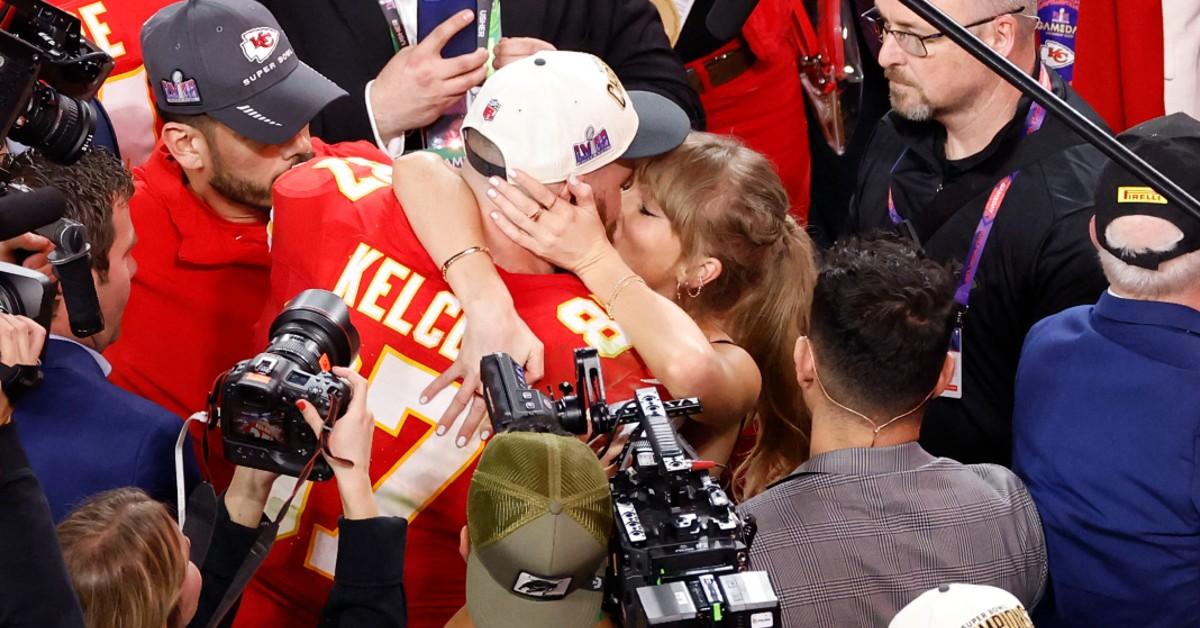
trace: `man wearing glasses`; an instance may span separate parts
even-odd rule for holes
[[[956,352],[960,380],[930,405],[921,433],[921,444],[931,453],[965,462],[1010,464],[1014,377],[1023,340],[1030,327],[1041,318],[1071,306],[1093,302],[1106,285],[1088,236],[1089,210],[1104,157],[1054,117],[1013,88],[897,0],[876,0],[876,7],[862,16],[879,42],[878,59],[889,82],[892,110],[881,120],[861,165],[848,228],[850,232],[897,231],[918,241],[932,258],[957,261],[963,267],[955,298],[961,315],[951,349]],[[1101,126],[1103,122],[1054,71],[1044,67],[1038,58],[1036,4],[1035,0],[937,0],[938,7]]]

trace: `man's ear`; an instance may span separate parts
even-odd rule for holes
[[[955,358],[952,354],[948,352],[945,357],[940,374],[931,397],[935,398],[942,394],[952,381],[956,370],[958,366]]]
[[[1017,46],[1017,38],[1021,36],[1021,26],[1017,21],[1026,18],[1013,15],[1004,15],[996,19],[993,23],[991,47],[1002,56],[1008,57]]]
[[[1098,238],[1096,230],[1096,219],[1094,215],[1093,215],[1089,222],[1089,233],[1091,241],[1096,249],[1099,250],[1101,247]]]
[[[460,530],[459,548],[459,552],[464,562],[468,560],[470,549],[470,540],[467,526],[463,526]]]
[[[810,347],[811,341],[807,336],[799,336],[795,344],[793,355],[796,371],[797,380],[802,389],[807,388],[815,382],[816,378],[815,364]]]
[[[162,129],[161,137],[164,144],[168,150],[184,170],[198,170],[204,167],[210,150],[207,139],[201,131],[195,127],[175,122],[167,122]]]

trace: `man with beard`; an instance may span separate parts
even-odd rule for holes
[[[1014,379],[1022,341],[1037,320],[1073,305],[1093,302],[1106,285],[1087,233],[1095,181],[1106,160],[1098,151],[896,0],[876,0],[876,8],[864,15],[883,44],[878,57],[889,81],[892,108],[877,128],[861,166],[849,224],[852,232],[895,230],[918,241],[933,259],[960,262],[963,267],[956,292],[958,382],[931,404],[922,427],[921,444],[931,453],[969,463],[1009,463]],[[936,4],[988,44],[1101,126],[1103,122],[1054,72],[1041,64],[1037,56],[1035,2],[1031,0],[941,0]]]
[[[278,176],[314,155],[335,155],[335,149],[309,136],[308,122],[320,109],[346,93],[298,59],[279,25],[264,7],[248,0],[201,0],[171,4],[158,12],[142,28],[141,42],[156,108],[164,124],[152,157],[134,172],[136,189],[131,201],[132,218],[141,243],[135,254],[141,270],[133,282],[122,341],[105,354],[113,364],[114,382],[183,416],[202,408],[215,375],[259,350],[266,339],[252,337],[254,323],[262,312],[269,282],[267,225],[271,208],[271,185]]]

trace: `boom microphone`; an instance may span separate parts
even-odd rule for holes
[[[37,229],[54,222],[63,216],[66,208],[66,201],[61,192],[56,189],[48,187],[31,189],[10,183],[7,187],[9,194],[0,197],[0,240],[6,240]]]

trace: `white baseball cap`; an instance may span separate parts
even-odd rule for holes
[[[467,141],[467,157],[473,167],[485,175],[503,175],[503,169],[521,169],[544,184],[562,181],[570,176],[588,174],[620,158],[647,157],[668,152],[683,142],[691,127],[687,116],[679,106],[661,95],[643,91],[627,92],[614,72],[601,59],[586,53],[563,51],[542,51],[506,66],[487,79],[469,107],[462,126],[464,135],[475,131],[497,146],[505,164],[492,164],[472,152]]]
[[[1020,601],[1007,591],[996,587],[956,583],[943,585],[925,592],[904,607],[891,621],[888,628],[1033,628],[1033,623]]]

